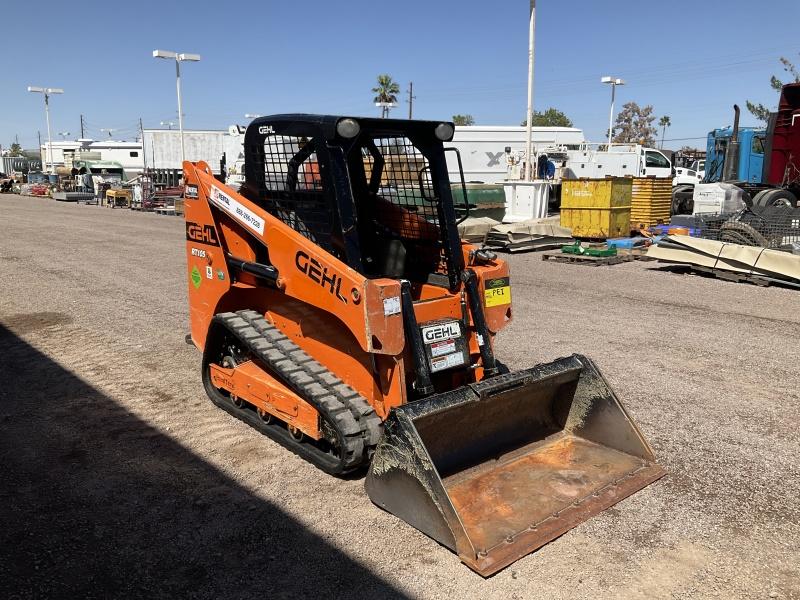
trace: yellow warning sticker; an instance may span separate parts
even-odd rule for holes
[[[511,303],[511,291],[508,277],[492,279],[485,281],[485,307],[492,307]]]

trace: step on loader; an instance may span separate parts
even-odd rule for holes
[[[458,152],[444,147],[454,134],[453,123],[293,114],[256,118],[244,136],[245,179],[238,191],[219,182],[205,162],[184,162],[187,271],[192,342],[202,351],[202,381],[212,402],[333,476],[367,469],[365,487],[371,500],[457,553],[464,563],[485,577],[494,573],[664,475],[648,444],[592,361],[579,354],[511,373],[494,355],[494,337],[512,318],[509,266],[491,252],[460,241],[456,226],[470,211],[465,197],[454,202],[447,161],[460,167]]]

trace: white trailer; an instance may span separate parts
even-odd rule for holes
[[[240,125],[230,125],[227,130],[184,130],[184,140],[187,160],[194,161],[202,160],[206,161],[214,174],[220,174],[220,162],[224,154],[229,176],[234,175],[232,182],[237,182],[243,163],[243,145],[245,128]],[[180,135],[179,130],[161,129],[144,129],[144,149],[149,167],[159,169],[182,169]]]
[[[182,169],[181,142],[179,129],[144,129],[144,150],[148,167],[158,169]],[[184,141],[186,160],[193,161],[203,160],[207,162],[215,174],[219,174],[219,162],[225,150],[224,139],[229,133],[224,130],[192,130],[184,129]]]
[[[509,126],[456,126],[453,140],[446,146],[457,148],[461,156],[466,182],[501,183],[507,178],[508,156],[524,152],[526,141],[526,128]],[[538,153],[554,147],[573,149],[580,148],[585,142],[582,130],[577,128],[557,127],[532,127],[532,138],[534,151]],[[459,182],[458,164],[453,153],[447,153],[448,166],[451,182],[455,183]]]

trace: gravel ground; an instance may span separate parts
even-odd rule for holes
[[[473,574],[450,552],[369,502],[361,478],[331,479],[210,404],[200,385],[198,352],[183,342],[188,329],[183,223],[180,219],[6,195],[0,197],[0,459],[0,596],[11,598],[250,597],[589,598],[597,597],[800,598],[800,401],[796,376],[800,355],[800,292],[671,273],[652,262],[598,268],[542,262],[537,254],[510,256],[516,319],[499,337],[498,355],[516,369],[577,351],[596,360],[653,447],[669,475],[487,580]]]

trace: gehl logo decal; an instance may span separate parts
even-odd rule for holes
[[[324,266],[318,261],[302,251],[298,251],[296,255],[295,262],[298,269],[310,279],[324,288],[331,294],[333,294],[346,305],[348,300],[340,292],[342,277],[335,273],[329,275],[328,267]]]
[[[201,225],[196,223],[188,222],[186,224],[186,239],[194,242],[216,246],[220,246],[216,236],[216,232],[213,226],[209,225]]]

